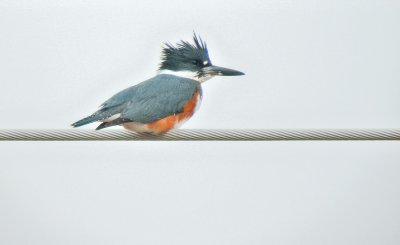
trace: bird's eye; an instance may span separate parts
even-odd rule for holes
[[[193,60],[192,63],[193,64],[197,66],[202,66],[202,62],[199,60]]]
[[[192,63],[193,64],[199,67],[205,67],[210,65],[209,61],[208,60],[202,61],[204,60],[193,60]]]

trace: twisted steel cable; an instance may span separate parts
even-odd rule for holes
[[[301,130],[285,129],[264,129],[236,130],[220,129],[222,130],[187,129],[173,130],[161,135],[156,135],[141,133],[136,133],[124,130],[103,130],[99,131],[83,129],[38,130],[17,129],[15,130],[0,130],[0,141],[278,141],[323,140],[400,140],[400,129],[318,129],[314,130],[310,129]]]

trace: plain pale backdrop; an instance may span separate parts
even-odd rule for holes
[[[166,41],[190,40],[194,30],[207,42],[213,63],[246,72],[246,76],[215,78],[205,83],[202,108],[183,128],[398,128],[400,124],[400,0],[347,0],[323,1],[309,0],[217,1],[213,0],[191,1],[176,0],[154,1],[0,0],[0,128],[65,129],[73,122],[91,113],[105,100],[118,91],[153,76],[159,63],[161,44]],[[313,244],[400,244],[400,142],[81,142],[0,142],[0,244]]]

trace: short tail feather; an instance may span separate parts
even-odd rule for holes
[[[119,125],[123,123],[130,122],[132,121],[127,119],[121,118],[117,118],[119,119],[116,119],[112,121],[108,122],[104,122],[99,125],[96,129],[97,130],[103,129],[109,127]]]
[[[86,117],[70,125],[73,127],[79,127],[96,121],[99,120],[97,116],[95,115],[97,114],[93,114],[93,115]]]
[[[73,127],[78,127],[91,123],[98,121],[104,120],[104,119],[108,118],[117,113],[119,113],[119,108],[117,107],[114,107],[110,108],[103,108],[97,111],[91,115],[80,120],[70,125]]]

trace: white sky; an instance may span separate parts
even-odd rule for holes
[[[0,128],[68,128],[69,124],[91,113],[105,100],[118,91],[153,76],[158,65],[162,41],[190,40],[193,29],[207,41],[212,63],[246,72],[246,76],[215,78],[205,83],[202,107],[183,128],[398,128],[400,121],[400,27],[400,1],[315,1],[311,0],[259,1],[149,1],[140,3],[132,1],[15,1],[1,0],[0,5],[0,105]],[[398,244],[400,240],[400,194],[399,189],[400,153],[399,142],[72,142],[0,142],[0,244]]]

